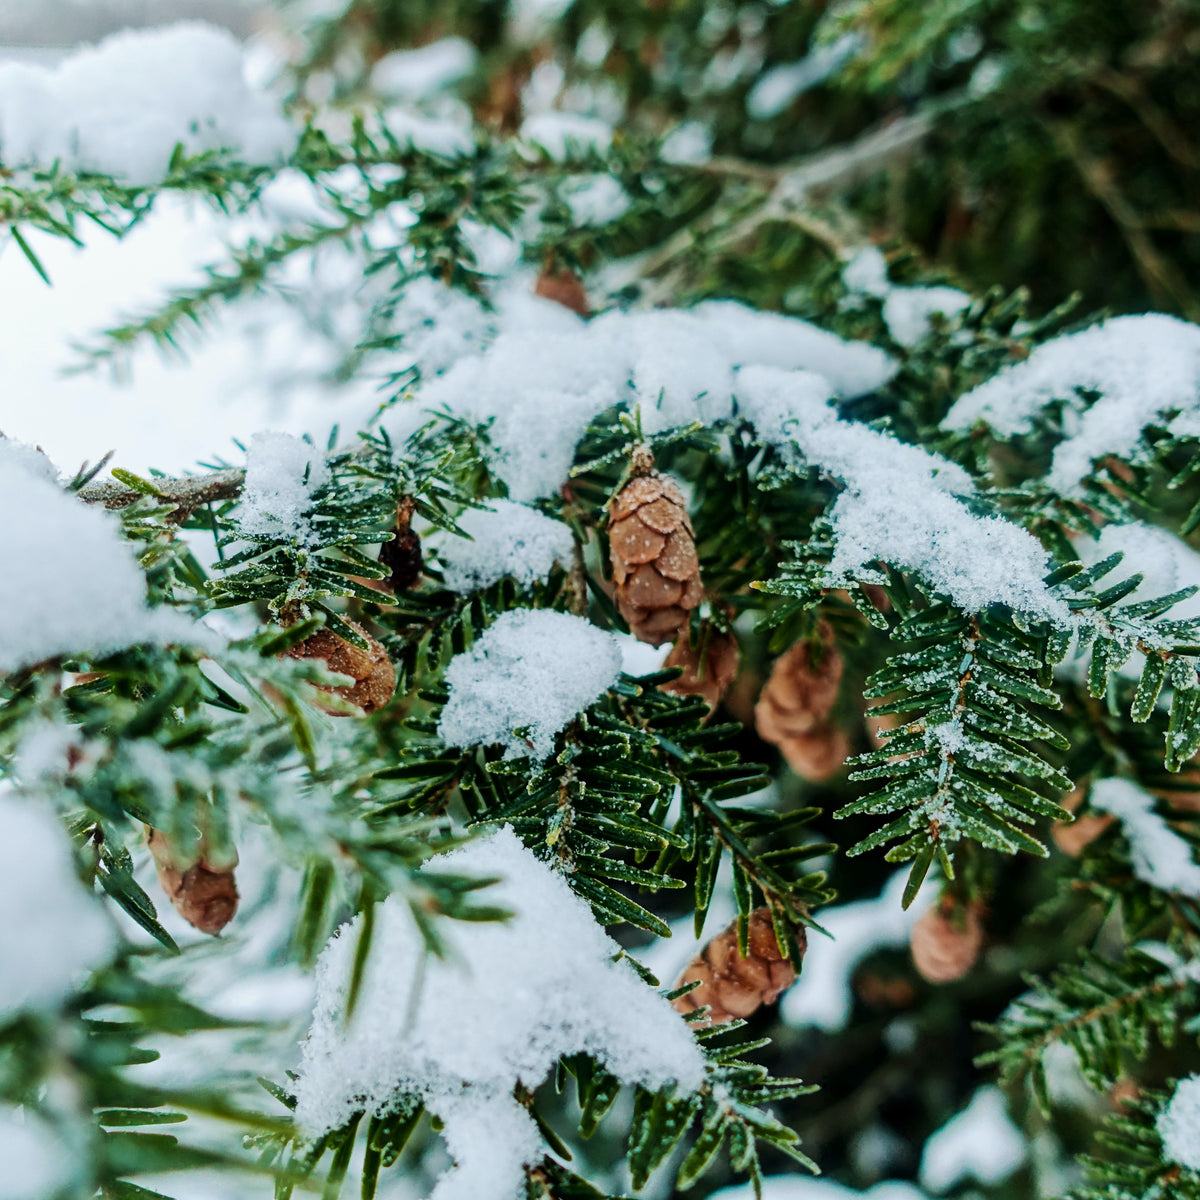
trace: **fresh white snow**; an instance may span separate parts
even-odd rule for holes
[[[250,163],[277,163],[295,143],[296,136],[273,98],[246,83],[244,50],[229,32],[198,22],[183,22],[160,30],[118,32],[97,45],[80,50],[51,69],[19,62],[0,65],[0,160],[8,167],[59,162],[68,170],[109,174],[135,185],[153,184],[164,177],[177,143],[190,153],[227,149]]]
[[[51,814],[31,801],[8,794],[0,795],[0,910],[5,914],[0,929],[0,1024],[24,1011],[56,1007],[86,972],[104,964],[115,950],[116,933],[99,900],[87,893],[76,875],[68,837]]]
[[[942,423],[947,430],[967,430],[980,420],[1003,438],[1030,431],[1039,412],[1053,401],[1065,402],[1067,437],[1056,449],[1048,477],[1050,485],[1069,494],[1103,456],[1136,457],[1143,430],[1152,421],[1174,415],[1179,432],[1190,431],[1200,404],[1200,327],[1161,313],[1117,317],[1075,333],[1056,338],[1036,348],[1027,360],[1011,366],[959,398]],[[1083,395],[1096,394],[1099,398],[1085,408]]]
[[[1157,1130],[1162,1139],[1164,1154],[1167,1160],[1181,1165],[1192,1171],[1200,1172],[1200,1076],[1192,1075],[1179,1081],[1169,1102],[1157,1119]]]
[[[6,1108],[0,1108],[0,1160],[5,1166],[1,1193],[5,1200],[45,1200],[46,1196],[57,1195],[72,1184],[78,1184],[78,1155],[75,1148],[68,1146],[47,1122],[31,1114],[25,1115]]]
[[[1138,879],[1157,888],[1200,898],[1200,865],[1194,860],[1189,844],[1169,827],[1166,821],[1154,811],[1155,798],[1130,781],[1118,778],[1107,778],[1094,782],[1090,795],[1093,807],[1117,815],[1130,846],[1134,873]]]
[[[248,450],[245,481],[238,511],[238,527],[248,536],[266,538],[293,538],[302,543],[312,540],[311,512],[314,504],[314,495],[328,480],[328,471],[323,454],[309,441],[289,434],[277,432],[262,432],[254,435]]]
[[[546,1150],[534,1123],[511,1095],[517,1081],[536,1088],[562,1054],[592,1054],[623,1081],[657,1088],[675,1080],[685,1092],[701,1085],[704,1065],[694,1039],[684,1020],[626,964],[614,960],[619,951],[561,875],[539,862],[507,827],[433,861],[424,870],[502,880],[481,896],[516,914],[506,922],[449,923],[442,929],[456,953],[445,961],[426,956],[420,936],[401,896],[393,896],[378,907],[371,954],[353,1017],[345,1021],[346,998],[361,917],[343,927],[323,952],[317,970],[317,1005],[297,1087],[299,1126],[313,1137],[338,1125],[359,1107],[376,1113],[390,1109],[397,1089],[416,1094],[446,1123],[444,1138],[457,1166],[441,1178],[431,1200],[516,1200],[523,1192],[523,1168]]]
[[[1025,1138],[1011,1120],[1003,1093],[995,1086],[985,1086],[976,1091],[968,1106],[929,1138],[923,1152],[920,1168],[920,1180],[923,1187],[934,1193],[947,1192],[962,1182],[972,1180],[987,1186],[1000,1183],[1021,1166],[1028,1156]]]
[[[449,746],[505,745],[509,757],[528,754],[540,762],[553,752],[555,736],[617,681],[621,668],[620,640],[580,617],[549,610],[517,609],[501,614],[470,650],[454,657],[444,673],[451,697],[442,714],[438,733]]]
[[[464,593],[487,586],[507,576],[526,586],[546,578],[556,564],[570,565],[574,545],[571,530],[565,523],[551,518],[528,506],[501,499],[488,501],[489,508],[468,510],[458,520],[458,525],[470,538],[447,535],[439,546],[438,557],[444,569],[446,586],[455,592]]]

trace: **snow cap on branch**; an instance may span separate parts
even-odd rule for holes
[[[1190,1170],[1200,1172],[1200,1076],[1193,1075],[1179,1081],[1169,1102],[1158,1118],[1157,1129],[1162,1139],[1164,1153],[1168,1161],[1180,1164]]]
[[[996,376],[961,396],[942,422],[945,429],[966,431],[981,420],[1002,438],[1032,432],[1039,412],[1053,401],[1065,402],[1067,438],[1056,448],[1047,481],[1060,491],[1071,493],[1092,470],[1094,462],[1110,454],[1124,458],[1136,455],[1144,428],[1160,417],[1175,415],[1172,428],[1179,433],[1200,433],[1200,327],[1167,315],[1154,313],[1113,318],[1077,333],[1056,338],[1036,348],[1027,360],[1005,368]],[[1087,408],[1083,397],[1090,392],[1099,397]]]
[[[0,908],[5,918],[0,927],[0,1025],[27,1009],[55,1006],[63,999],[82,973],[103,964],[115,949],[115,931],[97,900],[86,892],[76,876],[67,837],[52,816],[28,801],[0,795]]]
[[[244,534],[265,539],[294,537],[302,541],[308,541],[312,531],[308,519],[314,504],[314,493],[328,481],[328,472],[324,457],[313,444],[299,437],[279,432],[265,432],[254,434],[247,456],[245,483],[238,513],[238,524]]]
[[[118,33],[50,68],[19,63],[0,65],[0,162],[9,167],[59,162],[66,170],[105,173],[135,186],[158,182],[166,175],[174,149],[180,143],[188,154],[225,149],[251,164],[279,162],[297,139],[272,98],[252,89],[245,79],[243,50],[230,33],[200,22],[185,22],[160,29]]]
[[[317,971],[317,1005],[297,1087],[299,1126],[312,1137],[337,1127],[355,1111],[388,1112],[400,1091],[416,1095],[445,1122],[445,1140],[457,1165],[437,1184],[434,1200],[514,1200],[523,1194],[524,1168],[546,1151],[533,1120],[511,1096],[516,1083],[537,1087],[562,1055],[591,1054],[623,1081],[658,1088],[672,1081],[692,1091],[704,1080],[702,1058],[690,1029],[661,996],[616,958],[620,951],[562,877],[535,858],[508,827],[431,862],[426,870],[501,880],[486,892],[487,900],[515,913],[507,922],[453,923],[446,933],[455,953],[447,959],[431,958],[402,899],[394,895],[377,908],[371,952],[353,1016],[347,1024],[344,1014],[362,917],[343,927],[323,952]]]
[[[56,485],[50,461],[28,447],[4,438],[0,443],[0,507],[11,516],[0,528],[0,558],[6,566],[0,581],[0,674],[62,655],[87,652],[109,653],[130,645],[186,637],[188,626],[174,612],[146,608],[146,581],[136,563],[132,548],[122,541],[116,520],[107,512],[88,506]]]
[[[451,697],[443,711],[438,733],[451,746],[504,744],[508,758],[528,754],[541,762],[553,751],[555,736],[617,681],[621,668],[620,640],[580,617],[549,610],[518,609],[501,614],[469,651],[454,657],[444,673]]]
[[[1130,845],[1134,874],[1145,883],[1165,891],[1174,891],[1190,897],[1200,897],[1200,865],[1194,860],[1189,843],[1172,830],[1165,820],[1154,811],[1155,798],[1130,781],[1119,778],[1100,779],[1093,785],[1090,796],[1093,807],[1117,816]]]
[[[573,539],[569,526],[527,506],[501,499],[488,500],[489,508],[469,510],[458,519],[458,525],[470,538],[448,536],[439,549],[439,558],[444,568],[446,585],[455,592],[464,593],[487,586],[507,576],[526,586],[546,578],[555,565],[569,565],[573,550]]]

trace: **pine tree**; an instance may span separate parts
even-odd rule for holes
[[[887,1179],[897,1194],[1112,1200],[1200,1196],[1200,676],[1200,303],[1194,294],[1198,14],[1189,3],[847,3],[341,0],[279,6],[265,26],[283,64],[269,89],[246,83],[239,44],[211,28],[125,35],[51,71],[0,65],[0,224],[32,273],[51,239],[121,238],[180,195],[228,222],[231,249],[202,278],[80,343],[81,368],[134,372],[151,346],[182,353],[248,318],[290,329],[291,381],[330,395],[307,436],[261,432],[229,462],[202,445],[182,476],[105,454],[67,478],[35,447],[0,438],[0,773],[0,1150],[11,1197],[363,1196],[554,1200],[630,1195],[852,1197]]]

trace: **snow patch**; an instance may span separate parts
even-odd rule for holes
[[[1177,892],[1190,897],[1200,897],[1200,865],[1194,861],[1190,845],[1170,828],[1166,821],[1154,811],[1155,798],[1128,780],[1117,778],[1096,780],[1089,797],[1093,806],[1117,816],[1130,846],[1134,874],[1138,879],[1160,890]]]
[[[245,481],[238,513],[238,526],[242,533],[250,537],[269,539],[294,539],[302,543],[314,540],[310,519],[315,494],[329,479],[323,454],[310,442],[289,434],[277,432],[262,432],[254,435],[248,451]]]
[[[1168,1161],[1174,1162],[1192,1171],[1200,1172],[1200,1075],[1192,1075],[1178,1082],[1169,1103],[1157,1119],[1157,1131],[1162,1139],[1164,1154]]]
[[[451,696],[442,713],[438,734],[449,746],[505,745],[507,757],[529,754],[541,763],[553,752],[555,736],[617,681],[622,666],[619,639],[579,617],[550,610],[518,609],[502,614],[482,635],[471,650],[453,657],[444,674]]]
[[[1010,1118],[1003,1093],[993,1085],[978,1089],[965,1110],[955,1116],[930,1137],[925,1146],[920,1167],[920,1180],[923,1187],[934,1192],[946,1192],[965,1180],[973,1180],[986,1186],[1000,1183],[1025,1163],[1027,1153],[1025,1139]]]
[[[394,1109],[398,1091],[416,1095],[446,1123],[445,1140],[457,1165],[439,1181],[430,1200],[514,1200],[524,1194],[524,1166],[540,1158],[546,1149],[530,1117],[511,1096],[516,1082],[536,1088],[563,1054],[587,1053],[624,1081],[658,1089],[674,1080],[686,1091],[703,1083],[703,1060],[687,1024],[625,964],[614,960],[620,951],[560,875],[536,859],[508,827],[430,862],[425,870],[500,880],[485,897],[515,914],[509,921],[442,925],[455,953],[445,960],[428,956],[404,900],[394,895],[377,907],[372,947],[353,1017],[346,1022],[345,1009],[361,917],[341,928],[323,952],[317,968],[317,1005],[297,1086],[299,1125],[312,1137],[337,1127],[359,1108],[375,1113]]]
[[[527,586],[546,578],[556,563],[565,566],[571,562],[574,545],[570,527],[529,507],[503,499],[489,501],[490,509],[469,510],[458,519],[458,525],[470,538],[448,537],[439,548],[438,556],[444,568],[446,586],[461,594],[485,587],[508,575]]]

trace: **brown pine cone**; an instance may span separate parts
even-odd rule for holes
[[[1117,819],[1111,814],[1100,812],[1090,812],[1071,821],[1056,820],[1051,829],[1051,835],[1058,848],[1070,857],[1078,857],[1087,846],[1106,831]],[[1077,788],[1062,799],[1062,807],[1073,814],[1081,806],[1085,792]]]
[[[703,697],[711,710],[715,709],[725,691],[736,677],[739,660],[738,643],[731,633],[725,633],[709,628],[707,639],[702,637],[700,646],[692,646],[687,630],[682,631],[664,662],[663,667],[680,667],[684,672],[678,678],[662,685],[660,689],[682,695],[698,695]]]
[[[424,564],[420,537],[410,528],[415,505],[411,497],[406,497],[398,507],[395,533],[389,541],[384,543],[379,552],[379,560],[390,571],[389,582],[393,591],[397,592],[412,587],[421,575]]]
[[[703,597],[699,566],[684,497],[672,479],[652,471],[634,477],[612,501],[609,516],[610,555],[619,609],[636,637],[655,646],[674,638]]]
[[[778,743],[781,752],[791,769],[804,780],[816,783],[823,782],[838,772],[848,758],[851,747],[849,737],[841,728],[828,724],[811,732],[788,737]]]
[[[148,845],[155,862],[160,885],[180,915],[195,928],[210,935],[216,935],[231,921],[238,907],[238,897],[233,868],[237,862],[236,852],[232,854],[232,861],[215,861],[209,856],[204,838],[200,838],[190,852],[177,845],[160,830],[147,827]]]
[[[975,963],[983,944],[983,928],[978,909],[975,905],[957,908],[951,903],[944,902],[923,915],[915,924],[910,934],[910,946],[914,964],[923,978],[934,984],[949,983],[963,978]]]
[[[395,690],[396,680],[395,671],[382,645],[362,628],[351,622],[353,628],[368,641],[368,649],[364,650],[324,628],[289,649],[287,653],[289,657],[323,659],[330,671],[350,676],[355,680],[355,684],[339,687],[325,687],[321,689],[359,707],[365,713],[371,713],[387,704]],[[319,705],[328,714],[338,716],[351,715],[331,706]]]
[[[580,277],[573,271],[565,267],[554,267],[546,266],[539,275],[535,287],[535,294],[556,302],[585,318],[589,316],[591,311],[586,290]]]
[[[698,979],[700,985],[672,1002],[674,1007],[684,1015],[706,1005],[709,1011],[703,1024],[720,1024],[749,1016],[764,1004],[772,1004],[796,979],[795,967],[780,951],[768,907],[760,907],[749,915],[748,944],[749,957],[743,959],[738,949],[736,921],[711,941],[680,975],[676,988]],[[796,935],[802,955],[807,947],[804,928],[797,928]]]
[[[842,659],[834,643],[833,631],[828,622],[822,621],[817,627],[817,638],[820,644],[819,658],[815,657],[812,639],[799,641],[776,660],[755,709],[756,729],[763,740],[782,746],[787,739],[814,732],[825,727],[838,696],[843,670]]]

